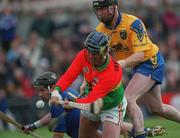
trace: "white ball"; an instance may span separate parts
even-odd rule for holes
[[[43,100],[38,100],[36,103],[36,107],[40,109],[44,108],[45,104]]]

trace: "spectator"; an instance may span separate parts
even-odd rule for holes
[[[178,17],[173,9],[169,3],[166,3],[165,6],[166,7],[164,12],[162,16],[162,19],[164,27],[164,32],[165,34],[170,32],[172,31],[176,31],[179,27],[179,17]]]
[[[5,51],[6,52],[8,52],[9,48],[10,50],[11,43],[15,37],[16,34],[17,20],[16,16],[13,13],[11,7],[7,5],[3,10],[2,13],[2,15],[0,15],[0,39],[2,47]]]
[[[31,29],[32,33],[33,31],[36,32],[37,32],[40,37],[47,38],[51,37],[55,28],[55,25],[53,21],[48,17],[47,17],[45,12],[43,11],[38,11],[35,16],[36,16],[32,24]]]

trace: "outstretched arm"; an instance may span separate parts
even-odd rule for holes
[[[31,124],[29,124],[23,127],[23,129],[24,127],[23,132],[28,133],[29,131],[33,131],[39,128],[40,127],[44,126],[45,125],[49,124],[49,122],[50,122],[52,118],[50,113],[47,114],[39,120]]]
[[[144,57],[144,52],[136,52],[127,58],[123,60],[119,60],[118,63],[123,67],[133,67],[137,65],[138,64],[143,61]]]

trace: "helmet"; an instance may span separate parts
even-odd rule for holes
[[[45,72],[43,73],[36,78],[33,84],[34,87],[44,87],[48,88],[49,85],[50,87],[56,83],[57,81],[57,75],[55,73],[51,72]]]
[[[118,6],[118,0],[93,0],[93,10],[95,13],[98,19],[103,23],[108,26],[110,25],[113,20],[115,15],[116,9],[115,7],[117,4]],[[102,12],[104,13],[99,12],[101,13],[97,12],[103,8],[104,10],[106,7],[106,13]],[[115,6],[111,6],[114,4]]]
[[[106,53],[104,52],[108,50],[107,49],[109,46],[109,37],[103,33],[95,31],[91,33],[90,33],[86,39],[84,45],[85,43],[85,46],[88,50],[90,53],[98,53],[103,55]]]
[[[113,4],[118,5],[118,0],[93,0],[93,7],[107,7]]]

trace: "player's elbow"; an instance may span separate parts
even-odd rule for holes
[[[144,52],[137,52],[136,55],[136,61],[142,62],[144,60],[144,56],[145,56]]]

